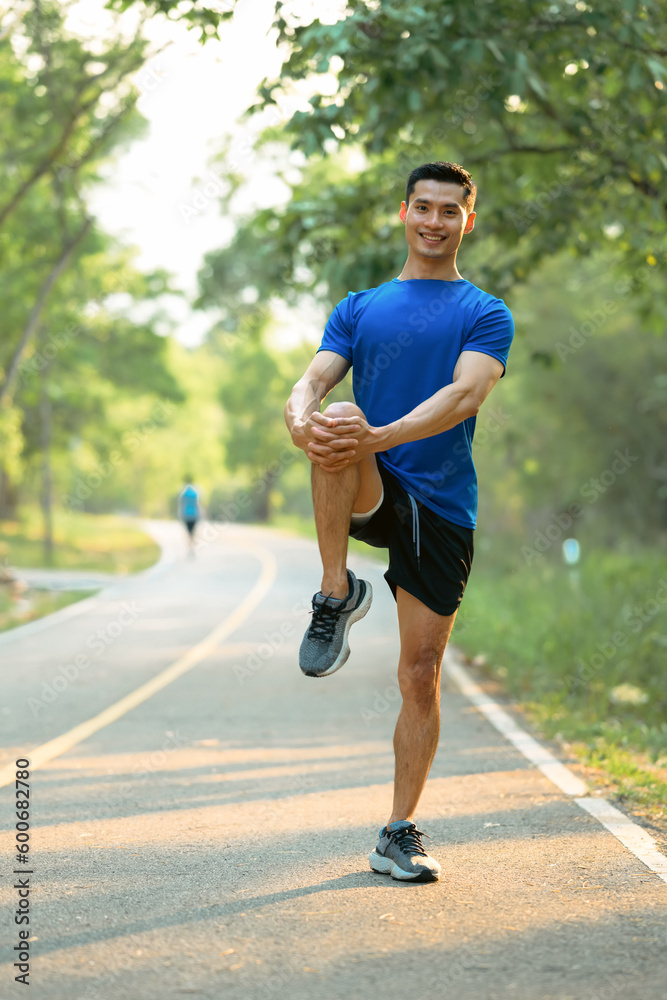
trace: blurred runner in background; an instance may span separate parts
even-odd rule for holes
[[[201,515],[199,496],[198,492],[194,486],[189,482],[189,478],[186,478],[185,485],[179,496],[179,516],[188,531],[190,548],[190,552],[194,553],[194,535],[197,523]]]

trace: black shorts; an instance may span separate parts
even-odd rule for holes
[[[184,519],[184,523],[188,533],[192,536],[197,523],[197,519]]]
[[[398,585],[438,614],[444,616],[453,614],[460,605],[470,572],[474,553],[474,529],[463,527],[446,520],[409,494],[394,476],[377,460],[384,488],[384,498],[380,507],[365,524],[357,527],[350,525],[349,535],[374,547],[389,548],[389,566],[385,576],[395,598]]]

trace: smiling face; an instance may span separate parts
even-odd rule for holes
[[[422,257],[439,260],[455,255],[464,234],[471,232],[474,227],[475,212],[467,215],[463,200],[464,190],[459,184],[428,179],[418,181],[408,203],[402,202],[400,216],[405,225],[406,238],[411,251]]]

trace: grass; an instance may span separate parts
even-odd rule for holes
[[[64,591],[54,592],[28,589],[15,598],[9,593],[9,586],[0,586],[0,632],[4,631],[37,619],[49,614],[77,601],[93,595],[93,591]]]
[[[662,554],[647,549],[629,554],[590,550],[575,577],[561,562],[544,557],[528,566],[494,556],[492,550],[475,557],[475,567],[454,632],[453,641],[521,704],[528,719],[543,735],[564,745],[583,765],[589,776],[638,812],[655,820],[667,820],[667,700],[665,658],[667,647],[667,575]]]
[[[570,570],[551,553],[528,564],[517,559],[518,548],[484,538],[476,553],[473,572],[454,628],[453,641],[496,685],[518,703],[532,728],[573,755],[591,780],[634,812],[658,823],[664,830],[667,820],[667,571],[662,553],[636,549],[628,553],[591,549],[575,572]],[[315,539],[314,523],[301,518],[280,516],[275,525]],[[386,552],[351,541],[351,550],[386,559]]]
[[[90,570],[123,574],[139,572],[155,563],[160,553],[159,547],[151,538],[137,528],[132,519],[115,515],[96,515],[58,510],[54,514],[54,555],[49,567],[64,569]],[[44,567],[46,563],[42,541],[42,525],[38,508],[26,508],[17,521],[0,521],[0,564],[23,568]]]

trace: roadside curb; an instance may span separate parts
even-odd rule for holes
[[[631,818],[602,797],[590,797],[586,784],[544,746],[524,729],[518,725],[505,709],[479,687],[462,664],[459,656],[453,650],[447,649],[443,663],[443,670],[459,689],[486,718],[495,729],[514,745],[516,749],[566,795],[570,796],[579,807],[593,817],[650,870],[667,883],[667,857],[660,852],[652,836]]]

